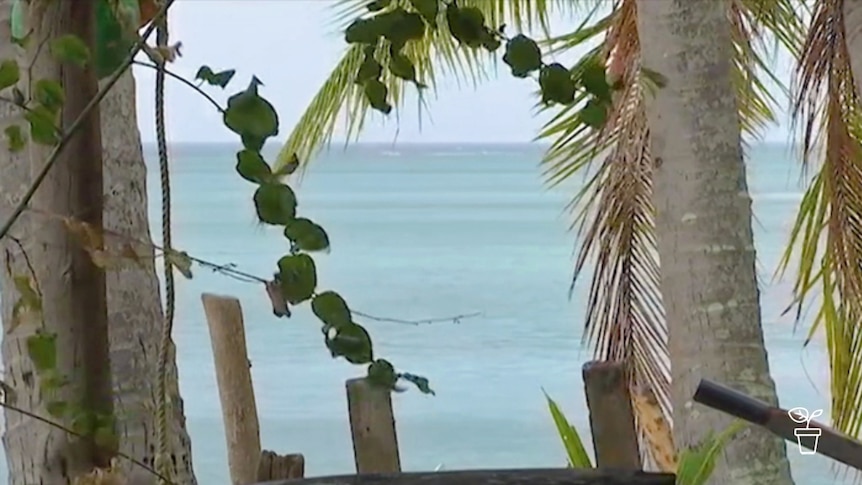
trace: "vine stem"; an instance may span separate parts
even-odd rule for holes
[[[41,422],[64,432],[70,435],[80,438],[84,438],[84,436],[74,430],[43,416],[27,410],[18,407],[8,403],[4,400],[0,400],[0,407],[19,413],[27,417]],[[148,472],[171,485],[176,485],[169,481],[150,466],[120,451],[116,451],[117,456],[124,459]],[[6,390],[12,388],[4,383],[0,387],[3,387],[4,398]]]
[[[136,55],[144,48],[147,40],[156,29],[158,21],[165,16],[169,8],[176,0],[166,0],[164,5],[157,13],[143,34],[139,36],[131,51],[114,73],[109,77],[104,86],[86,106],[51,152],[45,164],[13,211],[11,215],[0,229],[0,239],[6,236],[13,225],[22,214],[56,162],[77,131],[81,128],[91,112],[97,107],[125,72],[132,64]]]
[[[182,76],[164,68],[164,73],[168,76],[184,84],[198,93],[207,99],[220,113],[224,113],[224,108],[211,96],[201,89],[201,88]],[[138,66],[145,67],[155,70],[161,69],[158,65],[139,61],[133,61],[133,64]]]

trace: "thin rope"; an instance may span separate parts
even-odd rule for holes
[[[164,96],[166,75],[165,68],[168,39],[167,14],[157,21],[156,43],[163,56],[157,70],[155,86],[155,116],[162,198],[162,218],[163,246],[165,254],[164,264],[165,296],[165,312],[160,341],[157,372],[158,392],[156,412],[157,428],[156,432],[157,446],[156,469],[161,476],[172,478],[167,413],[169,402],[167,391],[167,373],[169,352],[175,309],[175,294],[173,268],[170,256],[172,252],[171,223],[171,199],[169,165],[167,150],[165,118],[165,103]]]

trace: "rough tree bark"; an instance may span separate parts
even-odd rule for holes
[[[144,260],[142,265],[107,271],[107,297],[117,430],[122,451],[146,463],[152,464],[155,443],[153,411],[155,402],[157,352],[162,313],[158,281],[152,260]],[[147,210],[146,170],[137,123],[134,77],[129,73],[124,75],[102,102],[101,109],[104,171],[104,223],[106,228],[145,241],[151,240]],[[9,470],[9,484],[36,483],[34,478],[42,451],[27,444],[34,436],[21,431],[20,427],[27,419],[13,412],[6,412],[7,429],[20,430],[4,436]],[[172,452],[176,466],[173,479],[180,484],[196,484],[192,467],[190,440],[186,430],[173,349],[171,349],[170,381]],[[0,152],[0,220],[5,220],[12,205],[19,200],[30,181],[26,153],[10,154],[4,146]],[[13,305],[17,297],[12,280],[13,274],[26,274],[25,263],[16,244],[9,239],[1,242],[4,263],[0,269],[0,298],[4,327],[8,329]],[[21,386],[20,376],[33,371],[28,359],[16,360],[15,355],[23,355],[23,339],[16,332],[3,338],[3,352],[6,383],[16,387]],[[0,0],[0,59],[14,58],[17,54],[11,43],[8,27],[10,0]],[[21,113],[10,105],[0,102],[0,129],[19,120]],[[18,393],[18,405],[31,410],[35,401]],[[18,237],[25,236],[23,219],[13,232]]]
[[[719,431],[732,422],[728,416],[693,404],[692,397],[700,378],[709,378],[776,405],[776,387],[770,376],[761,324],[752,228],[752,214],[740,141],[741,133],[731,75],[732,47],[725,0],[642,0],[638,2],[638,23],[643,65],[667,77],[667,85],[646,97],[653,154],[656,160],[653,196],[657,214],[656,227],[662,276],[662,292],[667,314],[672,375],[673,427],[676,447],[682,449],[699,443],[709,431]],[[719,455],[717,466],[710,483],[771,485],[793,483],[783,441],[761,429],[748,429]]]
[[[22,247],[30,262],[32,283],[41,293],[41,318],[23,319],[17,327],[6,326],[8,343],[3,349],[9,363],[6,368],[12,389],[7,401],[45,415],[50,401],[65,403],[69,410],[54,418],[66,426],[85,433],[90,437],[81,440],[39,421],[17,417],[7,422],[6,442],[11,456],[17,455],[26,468],[27,483],[68,483],[71,478],[110,464],[113,451],[95,439],[96,428],[107,426],[113,416],[104,271],[96,265],[86,250],[60,220],[54,217],[35,217],[21,223],[26,224]],[[92,4],[64,1],[32,2],[28,21],[32,34],[22,72],[27,74],[22,84],[32,86],[41,79],[59,81],[65,93],[65,101],[60,111],[60,125],[65,132],[82,113],[86,105],[96,94],[98,84],[94,70],[60,62],[42,47],[63,35],[73,35],[92,45],[95,39],[95,12]],[[102,168],[99,114],[96,108],[90,112],[34,195],[30,207],[42,213],[75,217],[98,228],[102,226]],[[55,350],[42,352],[41,362],[53,357],[55,363],[33,373],[35,363],[28,349],[29,339],[41,332],[56,338]],[[28,147],[30,176],[35,177],[45,164],[53,147],[31,143]],[[63,385],[48,386],[48,382],[59,377]]]

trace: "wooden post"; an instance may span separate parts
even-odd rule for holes
[[[637,470],[642,468],[638,444],[638,438],[630,396],[627,386],[625,366],[620,362],[593,361],[585,364],[582,369],[597,467]]]
[[[272,451],[264,450],[261,455],[258,467],[257,482],[263,482],[275,480],[300,479],[304,477],[304,456],[300,454],[279,455]]]
[[[250,364],[247,354],[243,317],[240,303],[236,298],[209,294],[203,294],[202,299],[210,334],[228,452],[228,462],[232,485],[247,485],[255,482],[258,478],[258,470],[261,453],[258,418],[250,371]]]
[[[399,454],[390,391],[373,385],[364,378],[347,380],[346,385],[349,414],[357,473],[396,473],[401,471]]]
[[[523,485],[527,484],[534,485],[675,485],[675,476],[671,474],[626,470],[567,469],[507,469],[505,470],[481,470],[357,475],[312,478],[302,480],[276,481],[256,485]]]

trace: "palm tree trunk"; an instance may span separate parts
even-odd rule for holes
[[[862,99],[862,0],[844,0],[843,10],[844,16],[844,24],[848,53],[857,93]]]
[[[104,270],[96,264],[87,251],[58,218],[40,216],[21,222],[24,235],[18,251],[29,259],[28,272],[22,273],[40,293],[40,318],[21,319],[16,326],[9,320],[2,352],[9,365],[5,368],[13,391],[7,395],[7,403],[44,415],[52,414],[55,420],[87,436],[83,439],[78,439],[57,428],[35,420],[18,418],[7,423],[6,447],[25,469],[19,481],[31,483],[64,483],[97,467],[109,466],[113,451],[96,440],[96,431],[110,425],[113,415]],[[29,21],[32,37],[28,45],[24,84],[31,87],[40,79],[60,83],[65,94],[65,102],[60,111],[60,125],[65,132],[80,115],[99,88],[93,70],[66,66],[41,47],[64,35],[74,35],[91,45],[95,38],[95,12],[90,4],[65,1],[31,2]],[[97,109],[90,112],[34,195],[30,206],[42,214],[76,217],[96,228],[102,227],[102,169],[99,113]],[[53,147],[32,143],[28,144],[29,164],[18,161],[25,176],[24,166],[29,166],[30,177],[41,171]]]
[[[678,450],[699,444],[710,431],[724,429],[732,420],[727,416],[692,403],[692,396],[701,377],[722,382],[771,403],[777,403],[775,386],[770,376],[761,323],[752,228],[751,200],[747,188],[737,105],[731,79],[732,46],[725,0],[641,0],[638,4],[638,27],[644,67],[664,75],[667,85],[647,97],[652,152],[656,161],[653,195],[662,279],[661,288],[667,315],[672,376],[673,432]],[[793,483],[783,441],[759,429],[750,429],[731,443],[721,455],[710,483],[764,485]]]
[[[106,275],[111,359],[120,450],[143,462],[152,464],[155,445],[154,406],[159,334],[162,316],[158,281],[152,259],[142,259],[143,265],[108,271]],[[123,76],[101,104],[105,200],[104,224],[106,228],[145,241],[151,240],[147,210],[146,173],[136,115],[135,82],[131,72]],[[29,427],[32,420],[8,410],[5,414],[7,432],[4,437],[10,485],[36,483],[39,470],[45,466],[41,435]],[[186,430],[173,349],[171,349],[169,391],[173,414],[170,418],[173,456],[176,467],[173,478],[177,484],[192,485],[196,483],[192,467],[190,440]],[[13,204],[19,200],[31,179],[25,152],[9,153],[4,146],[0,151],[0,220],[6,220]],[[3,337],[3,365],[6,370],[6,382],[15,388],[17,405],[29,410],[34,408],[35,400],[22,385],[24,375],[32,374],[33,370],[23,350],[24,341],[18,330]],[[27,273],[26,264],[16,243],[4,239],[0,272],[0,290],[4,328],[9,329],[16,292],[12,276]],[[10,0],[0,0],[0,38],[0,59],[14,59],[17,53],[11,44],[9,28]],[[0,103],[0,128],[21,121],[21,112],[7,103]],[[28,215],[12,230],[15,236],[22,236]]]
[[[152,257],[142,258],[142,266],[129,265],[120,270],[107,272],[107,278],[112,367],[121,451],[152,465],[156,446],[154,410],[157,402],[157,378],[158,348],[163,317],[159,282]],[[138,240],[151,241],[148,213],[146,171],[137,120],[135,79],[130,71],[123,76],[102,102],[102,133],[105,169],[105,228]],[[177,484],[192,485],[196,483],[193,471],[190,438],[186,429],[183,403],[179,390],[174,344],[169,352],[168,381],[170,437],[172,441],[171,452],[175,468],[171,477]]]

